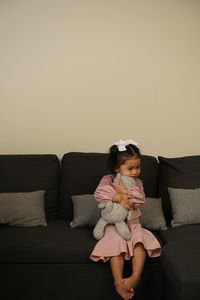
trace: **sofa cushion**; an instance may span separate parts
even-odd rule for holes
[[[105,154],[87,153],[76,153],[71,152],[64,155],[61,162],[61,177],[60,186],[59,209],[59,215],[64,218],[71,219],[73,218],[73,207],[71,197],[73,195],[93,194],[100,180],[104,174],[109,172],[107,169],[106,158],[107,158]]]
[[[64,263],[74,264],[83,263],[93,263],[89,257],[97,241],[93,238],[92,229],[90,228],[71,228],[68,221],[60,220],[55,220],[57,219],[48,221],[48,226],[44,227],[18,227],[0,226],[0,263],[44,263],[57,263],[55,264]],[[148,259],[153,262],[158,262],[160,258]]]
[[[173,227],[188,224],[200,224],[200,189],[180,189],[168,188],[168,192],[169,192],[172,209],[172,213],[173,217],[172,224]]]
[[[53,218],[57,215],[57,199],[58,189],[59,167],[60,169],[58,157],[55,155],[43,155],[0,155],[0,193],[21,192],[31,192],[41,190],[45,190],[45,211],[47,220]]]
[[[74,218],[70,224],[72,228],[79,227],[91,226],[95,226],[101,216],[101,210],[98,206],[98,202],[95,199],[93,195],[87,194],[85,195],[80,195],[72,196],[73,205],[74,211]],[[148,229],[153,230],[166,230],[167,228],[162,208],[161,198],[149,198],[147,197],[145,202],[140,209],[142,214],[140,219],[142,226]]]
[[[172,219],[171,203],[169,198],[168,187],[186,189],[191,189],[200,188],[200,155],[195,156],[191,156],[176,158],[165,158],[160,156],[158,157],[159,161],[159,191],[162,198],[163,204],[163,208],[167,223],[170,224]]]
[[[146,200],[146,202],[142,205],[140,209],[141,211],[141,215],[140,219],[141,225],[145,228],[152,230],[160,231],[161,230],[166,230],[167,228],[165,219],[162,208],[162,203],[161,198],[151,198],[147,197]]]
[[[59,209],[59,213],[60,217],[65,218],[72,220],[73,216],[73,207],[71,197],[73,195],[93,194],[102,177],[105,175],[110,173],[107,167],[108,154],[96,153],[81,153],[71,152],[73,153],[68,153],[63,156],[61,164],[61,182],[60,186]],[[147,156],[142,156],[141,165],[141,178],[144,184],[144,188],[145,192],[148,197],[157,197],[157,187],[158,169],[158,165],[157,161],[155,157]]]
[[[68,221],[67,223],[63,220],[58,220],[49,220],[47,227],[20,227],[0,226],[0,263],[85,263],[90,261],[89,256],[96,242],[93,238],[92,233],[92,229],[88,228],[83,228],[71,229]]]
[[[91,226],[95,226],[97,222],[101,216],[101,211],[99,207],[98,208],[98,203],[95,199],[93,195],[89,194],[85,194],[87,195],[78,195],[72,196],[73,208],[74,213],[74,217],[70,225],[72,228],[79,227]]]
[[[33,191],[35,192],[17,193],[0,193],[0,224],[8,224],[14,226],[47,226],[44,208],[44,197],[45,191]]]
[[[187,300],[189,299],[194,300],[199,299],[199,286],[200,254],[200,239],[193,238],[188,242],[183,239],[178,241],[172,241],[166,244],[163,248],[161,259],[161,264],[165,274],[165,276],[170,283],[176,293],[176,299]]]
[[[189,243],[190,239],[194,238],[192,237],[199,238],[199,243],[200,241],[200,224],[194,224],[192,225],[186,225],[174,227],[168,227],[168,229],[167,230],[158,232],[158,234],[161,240],[165,244],[171,241],[176,241],[183,240]]]

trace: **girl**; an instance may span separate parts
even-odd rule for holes
[[[155,257],[161,255],[161,246],[157,240],[151,232],[141,227],[139,219],[141,213],[139,208],[145,201],[145,196],[142,181],[138,177],[140,173],[141,154],[137,143],[131,140],[124,141],[120,140],[120,141],[111,146],[109,156],[109,165],[112,174],[104,176],[101,180],[94,194],[96,200],[100,202],[111,201],[119,203],[125,208],[129,209],[133,208],[135,212],[132,219],[127,223],[131,232],[131,239],[128,241],[124,240],[117,232],[114,225],[107,225],[105,231],[104,237],[97,243],[90,257],[92,260],[97,261],[101,259],[105,262],[110,259],[111,270],[113,275],[116,290],[121,297],[126,300],[133,298],[135,292],[134,290],[140,279],[147,254],[151,257]],[[126,189],[121,179],[118,184],[114,184],[113,181],[117,173],[134,178],[137,186]],[[124,260],[128,260],[132,258],[132,273],[128,278],[123,278]]]

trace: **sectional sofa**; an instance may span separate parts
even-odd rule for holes
[[[114,289],[109,263],[93,262],[88,258],[96,242],[92,235],[93,226],[98,215],[96,204],[92,197],[96,187],[103,175],[107,174],[107,154],[95,153],[77,153],[66,153],[60,162],[56,155],[0,155],[0,238],[1,298],[5,300],[57,300],[120,299]],[[134,299],[139,300],[149,299],[160,300],[200,300],[200,281],[199,277],[200,269],[200,156],[195,156],[176,158],[153,157],[143,155],[142,160],[142,169],[141,176],[148,201],[144,206],[141,221],[144,226],[153,232],[162,245],[163,250],[160,258],[147,258],[141,280],[137,288]],[[125,269],[126,276],[130,271],[130,262],[126,261]]]

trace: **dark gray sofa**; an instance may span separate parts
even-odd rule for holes
[[[200,194],[196,197],[198,202],[199,203],[195,203],[193,198],[186,198],[187,202],[187,210],[183,209],[180,205],[179,209],[182,213],[182,221],[186,223],[191,223],[175,227],[169,227],[167,231],[160,231],[159,235],[164,244],[161,259],[161,263],[165,276],[165,284],[164,299],[168,299],[173,300],[177,299],[184,300],[196,300],[200,299],[200,281],[199,277],[200,271],[200,205],[199,207]],[[171,224],[172,214],[172,209],[168,191],[167,188],[170,187],[177,189],[194,190],[200,188],[200,155],[193,156],[174,158],[169,158],[159,157],[159,192],[162,197],[163,209],[168,224]],[[194,212],[197,217],[196,224],[192,224],[192,219]]]
[[[109,265],[101,262],[95,263],[89,260],[89,256],[96,242],[92,235],[92,228],[88,227],[71,229],[70,222],[73,217],[73,207],[71,199],[72,195],[92,194],[102,176],[108,173],[106,161],[108,155],[96,153],[69,153],[64,155],[60,163],[57,155],[0,155],[0,193],[17,192],[29,192],[39,190],[45,190],[45,210],[48,226],[26,227],[9,226],[5,224],[0,225],[0,236],[1,298],[7,300],[25,299],[52,300],[62,300],[66,299],[79,300],[93,299],[97,300],[120,299],[113,287],[113,281]],[[194,224],[170,228],[165,231],[153,232],[163,246],[163,252],[161,258],[147,258],[141,280],[137,288],[134,299],[139,300],[147,299],[162,300],[170,300],[174,299],[187,300],[198,299],[200,290],[198,280],[199,265],[200,261],[199,242],[200,225]],[[144,184],[145,192],[148,197],[157,197],[161,194],[163,198],[163,208],[168,224],[172,217],[169,197],[167,191],[167,187],[196,188],[200,187],[200,156],[193,156],[187,159],[169,159],[159,158],[159,164],[155,157],[143,156],[141,178]],[[126,262],[125,273],[130,273],[130,262]]]

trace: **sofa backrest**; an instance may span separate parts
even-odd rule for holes
[[[165,158],[160,156],[158,157],[159,161],[159,191],[161,198],[162,196],[163,209],[167,223],[170,224],[172,219],[172,213],[171,204],[168,191],[168,187],[176,188],[181,189],[191,189],[200,188],[200,155],[183,157],[173,158]]]
[[[64,155],[61,164],[60,196],[59,197],[59,217],[71,220],[73,217],[73,207],[71,197],[72,195],[93,194],[99,182],[103,176],[110,173],[107,167],[108,154],[96,153],[84,153],[72,152]],[[141,176],[139,177],[143,180],[146,196],[151,197],[157,197],[158,166],[157,158],[150,156],[142,156]]]
[[[45,190],[45,211],[47,220],[53,218],[57,216],[58,196],[59,165],[59,158],[55,155],[0,155],[0,193],[19,192],[30,192],[40,190]]]

